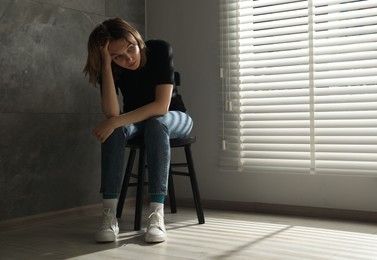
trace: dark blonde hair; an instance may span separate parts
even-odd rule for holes
[[[144,66],[146,62],[146,47],[144,42],[139,32],[130,24],[122,19],[118,18],[114,18],[106,20],[101,24],[97,25],[95,29],[90,33],[88,41],[88,54],[86,64],[83,71],[84,75],[89,77],[89,83],[94,85],[101,82],[101,74],[102,64],[101,53],[100,48],[108,41],[115,41],[120,39],[124,39],[128,42],[135,44],[137,44],[140,49],[141,60],[140,63],[140,67]],[[114,63],[112,67],[117,67]],[[114,75],[114,69],[113,72]]]

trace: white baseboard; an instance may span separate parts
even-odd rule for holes
[[[95,214],[100,212],[102,208],[102,204],[96,204],[68,209],[40,214],[18,218],[8,220],[0,221],[0,232],[19,227],[23,227],[34,224],[41,223],[48,221],[51,221],[59,219],[79,217]],[[131,198],[125,200],[125,206],[135,205],[135,198]]]
[[[288,205],[275,204],[252,202],[238,202],[228,201],[206,200],[202,200],[202,205],[204,209],[239,211],[267,214],[287,215],[304,217],[321,218],[353,221],[372,222],[377,223],[377,212],[342,209],[325,208],[304,206]],[[193,199],[186,198],[188,199],[177,199],[177,206],[179,211],[179,206],[194,207]]]

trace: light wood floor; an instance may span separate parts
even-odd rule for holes
[[[236,259],[255,259],[259,260],[280,259],[298,260],[315,259],[377,259],[377,224],[361,223],[271,215],[266,215],[250,213],[205,210],[206,224],[198,225],[194,208],[178,208],[178,214],[166,213],[166,219],[168,238],[166,242],[158,244],[148,244],[144,242],[143,231],[137,232],[132,231],[132,214],[126,215],[120,222],[120,238],[116,243],[98,244],[94,242],[93,235],[100,222],[100,214],[95,214],[78,217],[70,217],[63,219],[56,219],[26,227],[22,226],[10,230],[0,231],[0,259],[134,259]]]

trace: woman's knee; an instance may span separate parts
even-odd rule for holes
[[[124,141],[125,137],[124,132],[122,128],[116,128],[109,137],[105,140],[104,145],[114,143],[120,143]]]
[[[117,129],[116,127],[111,135],[113,137],[123,139],[125,138],[125,133],[123,128],[122,127],[118,127]]]
[[[145,124],[145,126],[144,133],[146,137],[149,136],[154,136],[163,134],[164,135],[168,135],[169,133],[169,129],[167,123],[164,121],[162,116],[156,116],[158,117],[153,117],[147,120]]]
[[[163,116],[155,116],[157,117],[153,117],[149,119],[148,119],[145,125],[145,130],[151,131],[156,130],[168,130],[168,126],[164,119],[163,120]]]

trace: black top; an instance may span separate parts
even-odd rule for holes
[[[172,84],[174,85],[172,98],[169,110],[176,110],[184,112],[186,111],[180,95],[178,95],[176,87],[174,83],[174,75],[173,52],[172,48],[169,43],[161,40],[150,40],[145,42],[147,49],[146,55],[147,59],[145,66],[136,70],[130,70],[116,66],[115,67],[114,74],[116,90],[120,89],[123,96],[123,112],[128,112],[143,106],[154,101],[155,99],[155,89],[158,84]]]

